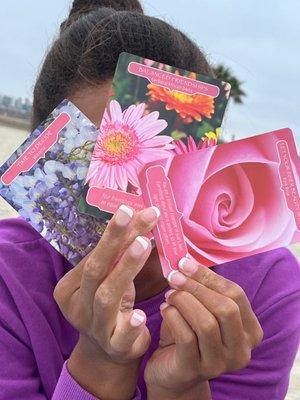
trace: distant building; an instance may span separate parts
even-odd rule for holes
[[[31,116],[32,104],[29,98],[24,99],[21,97],[15,98],[11,96],[4,94],[0,94],[0,115],[4,115],[7,117],[17,118],[25,120],[29,120]]]
[[[2,99],[2,104],[3,106],[8,108],[12,106],[13,102],[13,98],[9,96],[5,95],[4,95]]]
[[[32,105],[32,103],[29,98],[25,98],[24,104],[23,105],[23,109],[26,111],[31,111]]]
[[[20,97],[16,99],[15,98],[14,105],[16,109],[20,110],[24,107],[21,106],[23,106],[23,102],[21,97]]]

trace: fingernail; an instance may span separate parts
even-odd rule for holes
[[[133,210],[126,206],[127,205],[122,204],[119,208],[116,214],[115,219],[116,223],[121,226],[125,226],[129,223],[133,216]]]
[[[179,262],[178,264],[180,269],[184,271],[185,273],[189,274],[193,274],[198,270],[198,266],[193,262],[187,258],[185,257],[183,257]]]
[[[168,299],[170,295],[174,292],[176,292],[176,290],[172,289],[170,290],[168,290],[165,294],[166,301]]]
[[[155,219],[159,218],[160,214],[160,211],[155,205],[144,210],[142,216],[145,221],[149,223],[153,222]]]
[[[141,314],[136,311],[134,311],[131,317],[130,322],[132,326],[137,327],[141,325],[145,320],[145,316]]]
[[[160,310],[162,311],[163,310],[169,306],[169,304],[165,302],[163,302],[160,306]]]
[[[132,254],[135,256],[139,256],[143,254],[147,249],[149,244],[147,240],[140,236],[137,236],[133,243],[132,242],[131,248]]]
[[[171,271],[167,278],[169,282],[175,285],[181,286],[182,285],[187,281],[187,279],[181,272],[173,270],[174,271]]]
[[[161,213],[160,212],[159,208],[155,206],[153,206],[151,207],[154,212],[156,213],[157,217],[158,218],[159,218]]]

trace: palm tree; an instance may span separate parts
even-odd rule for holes
[[[244,84],[240,81],[233,75],[231,69],[221,64],[217,64],[213,69],[215,76],[223,81],[230,83],[231,87],[231,90],[230,97],[233,101],[233,102],[238,104],[242,104],[243,102],[244,97],[246,97],[246,93],[242,90],[241,86]]]

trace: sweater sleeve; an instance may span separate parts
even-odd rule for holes
[[[52,400],[70,400],[68,399],[77,400],[100,400],[83,389],[74,379],[70,374],[67,367],[67,360],[63,366],[62,371],[57,384],[55,391],[53,395]],[[138,388],[136,394],[133,400],[142,400]]]
[[[31,262],[34,258],[33,251],[38,249],[39,241],[26,244],[31,248],[32,257],[28,258],[28,251],[21,251],[21,246],[12,246],[0,243],[0,389],[0,400],[48,400],[52,398],[56,400],[97,400],[94,396],[84,390],[70,375],[64,362],[60,349],[53,334],[55,327],[53,320],[47,320],[37,305],[38,295],[45,299],[49,311],[55,311],[54,302],[49,300],[53,290],[48,276],[44,277],[42,273],[42,260],[38,259],[40,269],[38,274],[33,274],[30,270],[38,267]],[[27,291],[29,283],[33,285],[35,279],[39,284],[34,284],[37,289],[31,292]],[[134,400],[141,400],[138,391]],[[68,338],[68,331],[64,328],[64,335]],[[43,284],[44,280],[48,282],[45,288]],[[45,262],[51,266],[47,257]]]
[[[0,278],[0,364],[4,367],[0,369],[0,378],[1,400],[44,400],[48,399],[41,382],[41,378],[37,367],[34,353],[31,348],[30,339],[17,309],[8,293]],[[68,371],[67,366],[65,361],[53,395],[52,400],[100,400],[84,390],[73,378]],[[138,389],[133,400],[141,400],[140,393]]]
[[[29,336],[21,317],[1,278],[0,279],[0,375],[0,388],[2,400],[45,400],[46,396],[41,388],[41,382],[35,360],[34,354],[32,350]]]

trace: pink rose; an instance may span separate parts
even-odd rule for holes
[[[229,261],[290,244],[294,240],[300,238],[293,213],[288,209],[284,193],[280,188],[281,184],[278,170],[279,166],[279,159],[276,146],[278,140],[277,133],[273,133],[231,143],[173,157],[169,162],[168,173],[173,189],[178,208],[183,213],[182,224],[190,254],[201,263],[208,266]],[[299,174],[297,178],[299,186]]]

